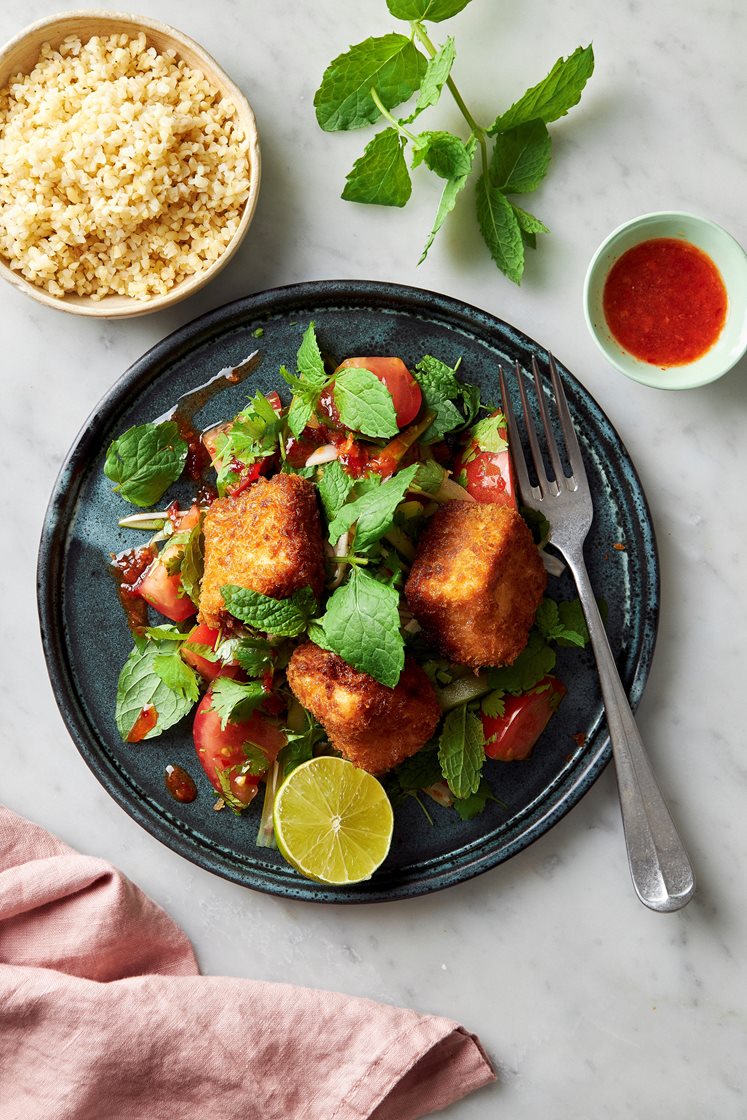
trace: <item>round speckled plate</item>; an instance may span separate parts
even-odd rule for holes
[[[113,718],[118,673],[132,644],[107,567],[109,554],[143,541],[141,535],[119,529],[116,522],[127,510],[102,473],[106,447],[124,429],[163,414],[178,396],[259,347],[265,357],[252,379],[215,397],[197,418],[205,426],[231,416],[244,405],[249,387],[279,387],[278,366],[292,363],[303,330],[313,318],[324,349],[333,354],[380,353],[401,355],[410,365],[429,352],[452,364],[461,356],[463,378],[481,386],[484,400],[497,399],[497,366],[519,360],[526,369],[533,354],[545,357],[538,344],[488,313],[435,293],[380,283],[323,281],[263,292],[210,312],[156,345],[126,372],[91,415],[65,461],[52,495],[40,546],[38,600],[44,649],[56,699],[75,743],[102,784],[135,820],[174,850],[203,867],[241,884],[280,895],[313,901],[354,902],[400,899],[439,889],[471,877],[506,860],[551,828],[588,790],[611,756],[592,654],[561,649],[557,669],[569,693],[528,761],[486,764],[489,781],[506,808],[494,803],[470,823],[428,801],[433,826],[413,800],[398,808],[391,854],[370,882],[342,889],[326,889],[300,878],[275,851],[254,846],[260,807],[255,804],[241,817],[212,811],[215,797],[194,758],[189,719],[158,738],[135,746],[120,742]],[[587,466],[595,507],[595,521],[585,551],[595,592],[609,604],[608,633],[633,708],[640,699],[653,655],[658,613],[658,562],[649,511],[636,472],[615,430],[585,389],[560,365]],[[200,794],[191,805],[176,804],[164,789],[164,767],[179,762],[196,777]],[[572,598],[575,589],[567,576],[550,580],[550,595]]]

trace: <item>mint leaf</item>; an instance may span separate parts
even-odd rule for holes
[[[204,542],[202,528],[202,517],[189,533],[182,555],[180,569],[182,587],[194,604],[199,607],[200,597],[200,587],[204,572]]]
[[[122,739],[126,740],[143,709],[153,707],[157,714],[156,724],[143,738],[149,739],[157,736],[180,720],[191,710],[193,703],[184,690],[176,690],[170,687],[154,669],[154,660],[174,649],[169,642],[152,641],[135,646],[122,669],[118,680],[115,713],[115,721]]]
[[[514,694],[519,694],[528,691],[553,670],[556,662],[556,654],[537,631],[531,631],[527,646],[511,665],[491,669],[486,672],[486,679],[491,688]]]
[[[345,200],[361,203],[403,207],[410,198],[412,186],[404,155],[405,141],[395,128],[387,128],[376,135],[367,145],[362,156],[356,161],[346,179],[346,184],[341,197]]]
[[[400,503],[418,471],[418,465],[414,464],[405,470],[400,471],[374,489],[369,491],[354,501],[342,507],[337,515],[329,526],[329,542],[334,545],[339,539],[354,523],[356,524],[354,548],[356,552],[364,552],[380,539],[392,526],[396,508]]]
[[[455,798],[454,808],[461,819],[467,821],[472,819],[483,811],[489,800],[497,801],[487,780],[483,775],[476,791],[463,798]]]
[[[594,68],[594,59],[592,46],[577,48],[567,59],[559,58],[546,78],[530,89],[502,115],[498,117],[488,130],[491,135],[537,119],[549,123],[563,116],[579,101],[584,87]]]
[[[455,178],[448,180],[443,190],[432,229],[427,239],[420,257],[418,265],[424,261],[435,237],[449,213],[453,210],[458,196],[464,187],[467,181],[476,149],[477,142],[473,136],[464,147],[470,159],[470,168],[463,174]]]
[[[505,193],[525,193],[533,191],[539,186],[547,173],[551,157],[551,140],[545,124],[540,120],[533,120],[496,136],[490,166],[490,178],[492,185]]]
[[[278,438],[284,423],[265,396],[258,391],[252,400],[232,421],[229,429],[216,437],[214,462],[217,468],[216,485],[219,493],[222,497],[227,490],[238,482],[242,469],[275,452]]]
[[[471,0],[387,0],[387,6],[391,14],[396,18],[404,20],[427,20],[431,22],[440,22],[453,16],[462,11]]]
[[[197,675],[193,669],[185,663],[177,651],[172,648],[168,653],[158,653],[152,658],[153,669],[156,674],[171,690],[192,703],[196,703],[199,698],[199,687]]]
[[[568,642],[573,645],[583,647],[589,642],[589,632],[581,604],[579,599],[558,602],[558,611],[560,624],[563,628],[563,632],[558,639],[558,644],[564,645]],[[602,608],[606,605],[599,601],[600,613],[604,614]]]
[[[268,641],[260,638],[242,638],[236,646],[233,652],[233,657],[250,677],[260,677],[273,668],[273,648]]]
[[[442,780],[442,776],[437,749],[424,747],[414,755],[404,761],[393,771],[392,776],[402,791],[406,793],[417,792],[437,783]]]
[[[510,203],[502,193],[481,175],[477,183],[476,191],[478,223],[484,239],[497,266],[504,274],[516,284],[520,283],[524,268],[524,246],[519,226]]]
[[[254,681],[246,683],[238,681],[230,677],[219,677],[212,683],[211,694],[211,708],[221,717],[221,729],[225,729],[228,722],[236,723],[246,721],[267,695],[261,683]]]
[[[370,675],[387,687],[394,688],[398,682],[404,663],[404,644],[400,630],[399,608],[399,594],[360,569],[354,567],[347,582],[337,589],[328,601],[326,613],[310,634],[313,641],[336,653],[355,668]]]
[[[382,382],[369,371],[357,368],[347,368],[337,375],[333,383],[333,396],[341,421],[346,427],[369,436],[388,438],[397,434],[398,430],[395,411],[391,395]]]
[[[220,589],[227,611],[236,618],[255,629],[262,632],[285,637],[296,637],[306,629],[310,618],[317,612],[317,604],[311,588],[307,587],[297,591],[288,599],[278,600],[255,591],[234,585],[226,585]]]
[[[324,364],[316,337],[315,325],[312,320],[304,333],[297,355],[297,370],[301,377],[320,391],[326,382],[326,374]]]
[[[429,61],[422,82],[415,108],[411,115],[399,123],[405,124],[410,123],[425,109],[437,103],[444,85],[448,78],[455,59],[455,47],[453,38],[449,36],[433,57]]]
[[[464,798],[471,794],[476,793],[479,787],[482,768],[485,759],[483,727],[480,719],[466,708],[465,704],[447,713],[439,740],[439,759],[443,776],[455,797]]]
[[[328,522],[333,520],[345,502],[354,484],[353,480],[344,470],[338,460],[335,460],[325,468],[317,486],[323,505]]]
[[[169,486],[179,478],[184,467],[188,450],[187,443],[180,437],[177,424],[171,420],[158,425],[148,423],[130,428],[111,443],[107,451],[104,467],[104,474],[117,485],[113,488],[126,500],[140,507],[152,506],[157,502]]]
[[[421,441],[426,444],[440,441],[446,434],[463,426],[464,419],[453,401],[459,399],[462,394],[462,387],[456,377],[454,369],[431,355],[425,355],[412,372],[421,389],[426,409],[435,413],[433,422],[421,437]]]
[[[536,233],[550,233],[549,229],[537,218],[533,215],[519,207],[515,203],[511,202],[513,212],[519,226],[524,244],[532,248],[536,248]]]
[[[416,168],[422,161],[438,176],[447,180],[458,179],[469,174],[472,164],[472,158],[467,147],[460,138],[446,131],[428,131],[419,134],[416,138],[413,156],[412,166]]]
[[[385,108],[390,109],[407,100],[419,88],[427,66],[426,60],[407,36],[392,33],[381,37],[368,39],[355,45],[332,61],[325,71],[321,84],[314,97],[317,120],[322,129],[329,131],[356,129],[375,122],[381,114],[369,93],[374,86]]]

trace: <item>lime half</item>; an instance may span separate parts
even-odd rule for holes
[[[282,855],[302,875],[317,882],[335,885],[346,885],[369,879],[388,854],[393,830],[393,814],[391,804],[380,782],[372,775],[342,758],[323,756],[307,761],[291,772],[277,793],[274,809],[275,836]]]

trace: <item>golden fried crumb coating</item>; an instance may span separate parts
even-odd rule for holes
[[[444,656],[475,668],[511,664],[524,648],[548,579],[527,525],[515,508],[455,500],[445,503],[432,518],[421,537],[405,589],[408,605],[428,637],[435,643]]]
[[[415,661],[408,657],[397,685],[392,689],[378,682],[368,674],[358,671],[336,654],[322,649],[310,641],[295,649],[287,668],[288,683],[298,700],[324,727],[333,746],[357,766],[374,774],[383,773],[417,752],[432,736],[440,719],[441,711],[431,682]]]
[[[289,598],[296,590],[310,586],[318,600],[322,596],[325,574],[324,549],[314,486],[307,480],[291,474],[277,474],[269,480],[261,478],[240,494],[217,499],[208,509],[204,523],[205,561],[200,602],[199,620],[217,629],[226,618],[221,590],[224,585],[236,585],[279,599]]]

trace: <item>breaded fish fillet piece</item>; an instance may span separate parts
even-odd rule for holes
[[[204,524],[205,558],[200,604],[199,620],[217,629],[225,619],[224,602],[220,588],[226,585],[236,585],[279,599],[289,598],[296,590],[310,586],[318,600],[322,594],[325,576],[324,551],[315,489],[312,483],[296,475],[278,474],[268,480],[260,478],[246,490],[235,496],[228,496],[214,501],[206,512]]]
[[[287,668],[288,683],[302,706],[308,709],[325,729],[334,747],[357,766],[374,774],[383,773],[417,752],[433,735],[442,714],[431,682],[415,661],[408,657],[398,683],[393,689],[381,684],[369,675],[353,668],[338,655],[323,649],[310,641],[295,649]]]
[[[425,632],[446,658],[475,668],[511,664],[526,645],[535,614],[546,587],[547,577],[529,528],[515,508],[454,500],[445,503],[435,514],[421,536],[405,589],[408,605]]]

